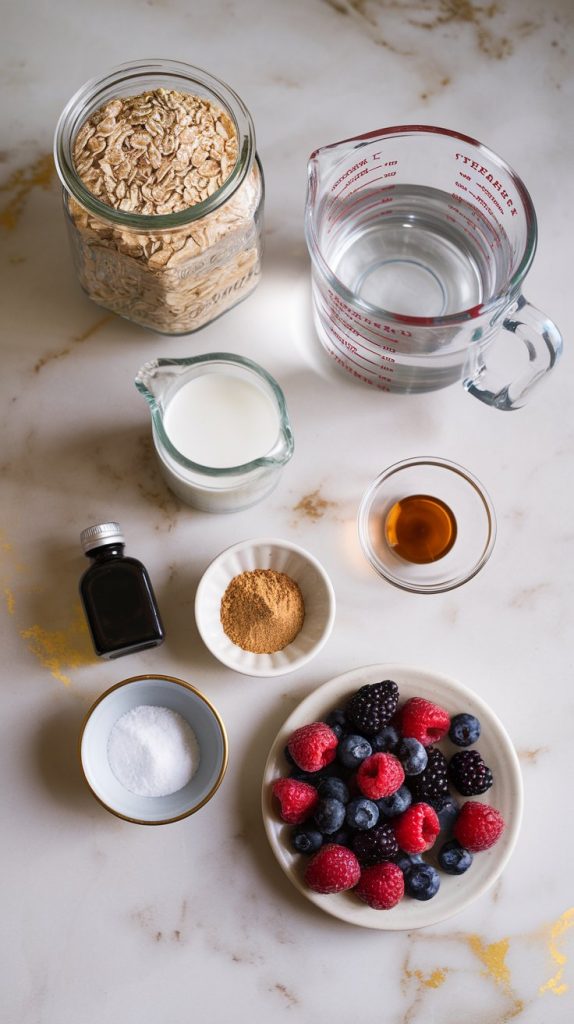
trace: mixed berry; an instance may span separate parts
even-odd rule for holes
[[[492,847],[505,829],[503,817],[491,805],[467,798],[484,794],[493,784],[493,775],[477,749],[459,751],[448,758],[436,744],[447,736],[457,746],[467,748],[480,737],[480,721],[464,712],[451,718],[443,708],[423,698],[413,697],[400,706],[397,683],[388,680],[362,686],[342,707],[332,710],[322,722],[313,722],[294,731],[284,751],[290,775],[275,780],[271,786],[282,820],[293,826],[290,837],[292,847],[308,858],[304,876],[306,884],[316,893],[336,893],[349,890],[374,909],[391,909],[406,895],[421,901],[431,900],[440,889],[440,872],[460,876],[471,867],[474,854]]]

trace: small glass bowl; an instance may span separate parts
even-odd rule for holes
[[[496,533],[496,520],[492,502],[479,481],[463,467],[443,459],[420,457],[396,463],[382,472],[365,492],[358,512],[358,527],[360,543],[367,558],[378,574],[395,586],[415,593],[440,593],[459,587],[477,574],[487,561],[493,549]],[[449,507],[456,522],[456,538],[450,550],[435,561],[417,564],[399,556],[386,539],[385,526],[388,514],[396,503],[414,495],[436,498]]]

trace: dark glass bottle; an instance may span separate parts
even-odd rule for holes
[[[142,562],[123,554],[125,541],[118,523],[103,523],[88,528],[81,533],[81,542],[84,553],[93,561],[80,580],[80,592],[96,654],[111,659],[160,645],[164,638],[164,631],[149,576]]]

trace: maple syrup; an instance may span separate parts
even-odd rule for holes
[[[384,525],[384,534],[387,543],[398,556],[412,563],[424,564],[436,561],[445,556],[453,547],[457,534],[457,525],[453,512],[441,499],[428,495],[416,494],[404,498],[396,502],[387,514]]]

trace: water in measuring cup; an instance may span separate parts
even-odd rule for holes
[[[455,202],[450,194],[430,187],[403,185],[390,188],[384,206],[380,202],[381,194],[365,189],[360,198],[345,201],[338,212],[331,211],[330,222],[338,227],[324,230],[322,245],[326,261],[340,281],[358,298],[381,309],[408,316],[436,317],[457,313],[480,304],[502,286],[510,258],[510,243],[499,225],[493,224],[478,210],[470,207],[465,201]]]

